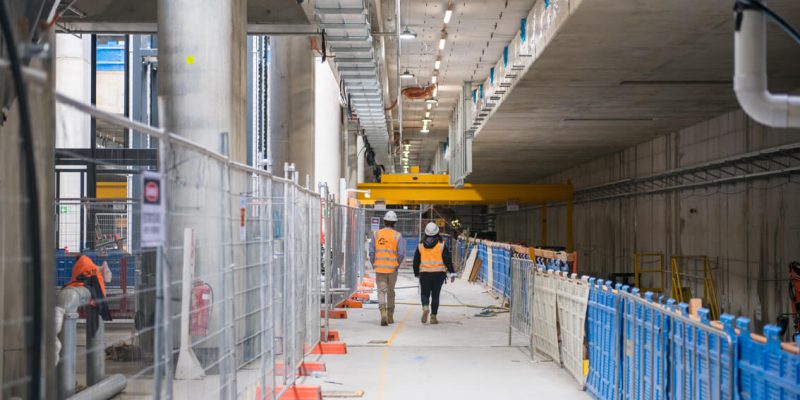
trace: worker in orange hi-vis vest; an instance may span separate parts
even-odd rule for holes
[[[400,233],[393,228],[399,219],[394,211],[388,211],[384,217],[384,228],[373,233],[373,239],[370,245],[369,258],[375,272],[378,289],[378,299],[381,318],[381,326],[386,326],[394,322],[393,318],[395,306],[395,287],[398,275],[398,269],[405,257],[405,241]]]
[[[430,324],[438,324],[438,317],[439,299],[442,286],[449,276],[452,284],[456,276],[452,262],[451,253],[439,234],[439,227],[433,222],[429,222],[425,229],[425,237],[416,250],[413,263],[414,275],[419,278],[421,297],[421,302],[423,309],[421,320],[423,324],[427,322],[430,312]]]

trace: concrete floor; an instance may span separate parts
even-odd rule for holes
[[[523,337],[514,338],[514,346],[508,346],[508,313],[486,318],[475,317],[481,308],[464,307],[468,304],[480,306],[499,305],[499,301],[487,293],[483,286],[458,281],[444,287],[441,299],[443,305],[439,311],[440,325],[423,325],[420,321],[420,308],[417,288],[397,289],[397,298],[398,304],[395,317],[397,323],[388,327],[380,327],[377,305],[367,305],[362,309],[348,310],[348,318],[344,320],[331,320],[331,329],[336,329],[348,347],[348,355],[326,355],[319,359],[327,365],[327,373],[320,377],[306,378],[305,384],[322,385],[323,392],[364,390],[364,399],[388,400],[401,399],[505,399],[534,395],[538,398],[551,399],[589,399],[567,372],[539,355],[532,361]],[[416,281],[410,271],[402,271],[396,286],[416,286]],[[375,343],[386,340],[386,344]]]

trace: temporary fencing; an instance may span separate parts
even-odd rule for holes
[[[535,350],[552,358],[556,364],[560,365],[560,356],[559,339],[557,321],[557,306],[556,304],[557,292],[559,290],[558,279],[554,274],[538,268],[534,273],[533,317],[534,321],[533,328],[533,342]]]
[[[517,257],[511,258],[510,269],[510,316],[509,345],[512,345],[512,341],[513,329],[525,336],[530,339],[532,332],[532,327],[533,273],[534,269],[533,264],[529,259],[524,259]]]
[[[325,227],[326,237],[324,248],[325,257],[323,265],[325,286],[323,291],[326,310],[323,314],[325,319],[325,330],[323,337],[328,338],[330,312],[334,306],[351,297],[358,289],[364,275],[365,261],[365,245],[366,241],[365,230],[365,209],[338,204],[333,196],[327,196],[324,202]]]
[[[557,295],[556,302],[558,310],[558,317],[561,339],[561,358],[564,368],[568,370],[578,382],[582,388],[585,382],[584,367],[585,354],[584,345],[586,313],[588,304],[589,290],[588,277],[578,278],[577,274],[568,275],[565,271],[556,275],[557,287]]]
[[[227,156],[227,135],[220,136],[221,150],[213,150],[177,136],[112,115],[76,102],[67,102],[71,106],[141,135],[148,135],[161,160],[156,167],[128,168],[126,173],[115,172],[126,184],[132,198],[62,200],[56,204],[59,248],[53,273],[61,287],[68,279],[79,249],[90,248],[85,254],[97,264],[108,262],[113,278],[108,287],[108,299],[114,321],[99,324],[96,334],[86,334],[76,311],[89,301],[80,288],[60,289],[66,300],[74,292],[78,303],[61,304],[63,312],[55,314],[60,328],[59,393],[64,398],[75,392],[75,380],[87,374],[86,385],[94,385],[105,378],[124,383],[138,394],[157,397],[278,399],[298,378],[298,367],[320,339],[322,287],[322,256],[326,254],[326,288],[344,297],[356,289],[364,263],[364,210],[325,202],[325,214],[320,196],[287,164],[281,177],[235,162]],[[155,214],[146,209],[154,199],[145,195],[151,183],[158,185]],[[159,220],[153,232],[145,216]],[[86,348],[76,345],[83,336],[88,336]],[[321,249],[323,224],[327,242]],[[75,362],[86,357],[87,363]]]
[[[509,246],[513,254],[510,265],[509,299],[510,303],[510,340],[513,332],[529,334],[535,350],[551,358],[570,372],[585,389],[597,399],[608,400],[687,400],[760,399],[800,400],[800,354],[797,344],[781,343],[777,326],[769,325],[764,328],[765,337],[750,333],[750,319],[722,314],[719,321],[710,321],[711,310],[702,308],[690,316],[688,304],[663,297],[656,298],[652,292],[640,293],[639,289],[587,277],[567,276],[556,263],[547,271],[547,261],[527,259],[528,255],[514,246]],[[502,247],[490,242],[460,238],[458,246],[467,250],[470,245],[479,246],[479,254],[485,259]],[[487,285],[491,285],[486,274],[480,278]],[[588,355],[588,370],[583,367]]]

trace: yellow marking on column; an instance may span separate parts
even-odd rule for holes
[[[186,57],[186,63],[190,65],[196,64],[195,63],[195,57],[190,55]]]

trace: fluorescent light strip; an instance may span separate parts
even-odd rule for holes
[[[450,22],[452,15],[452,9],[447,9],[445,12],[444,19],[444,23],[447,24]]]

